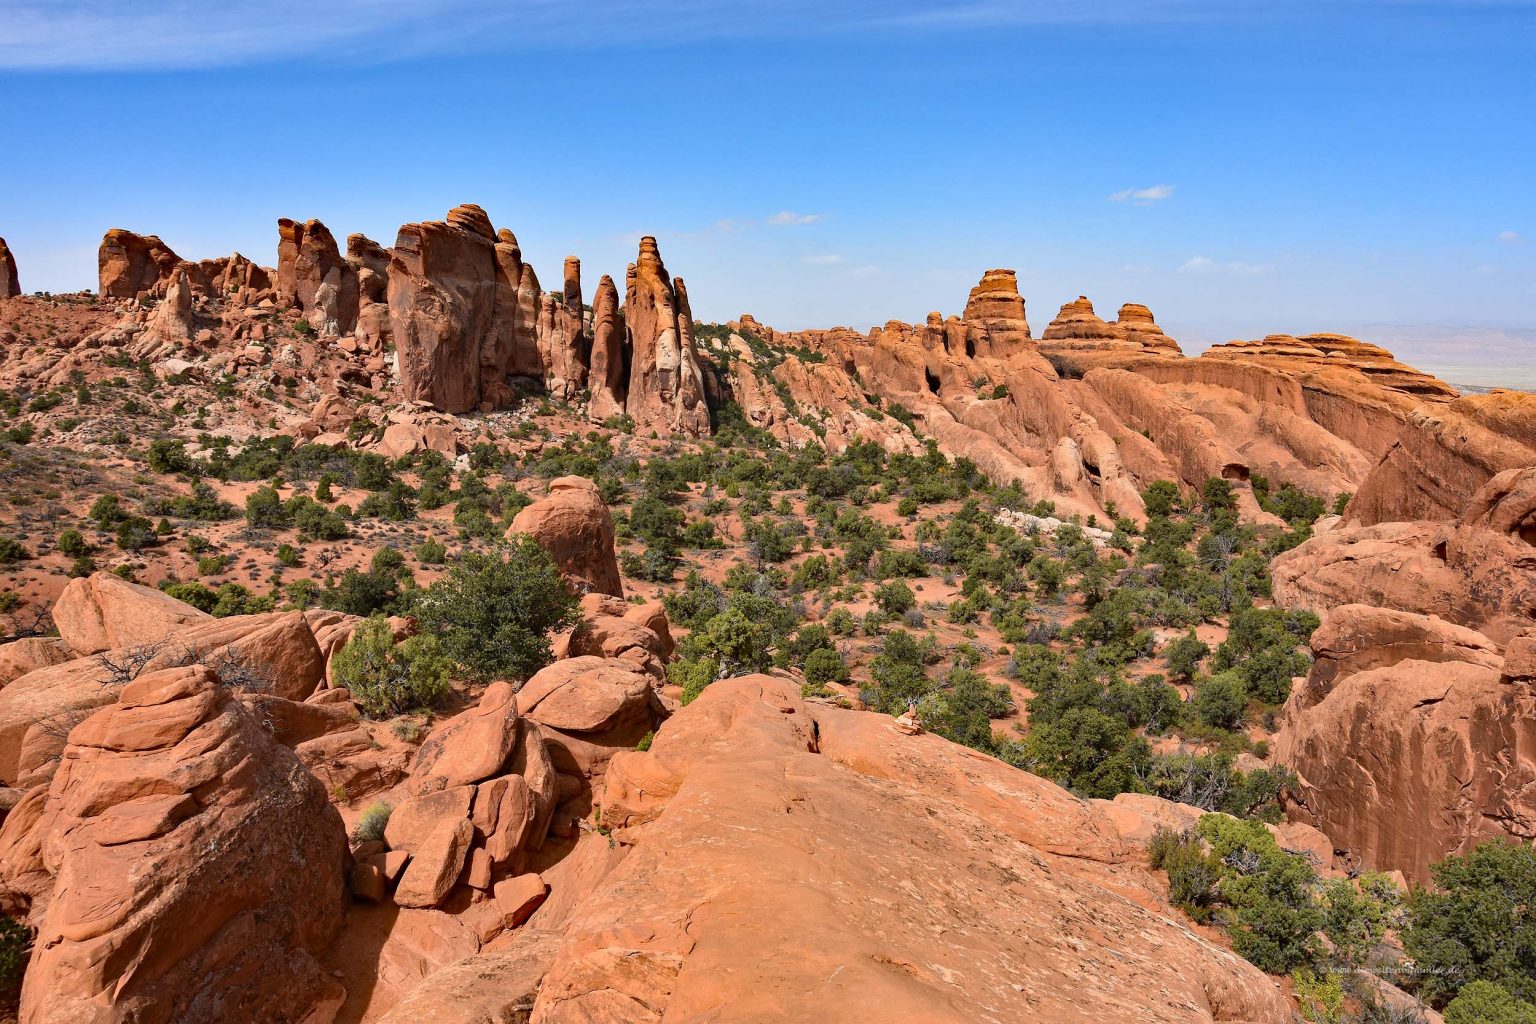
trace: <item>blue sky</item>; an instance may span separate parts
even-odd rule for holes
[[[550,281],[568,251],[582,256],[589,292],[601,272],[620,277],[640,234],[656,234],[670,269],[686,278],[698,317],[723,320],[745,310],[781,327],[856,325],[956,312],[984,268],[1016,267],[1037,332],[1063,302],[1085,292],[1109,318],[1122,301],[1144,301],[1186,346],[1277,331],[1361,330],[1416,337],[1433,327],[1454,351],[1502,337],[1518,359],[1536,331],[1536,2],[1097,0],[1004,3],[927,0],[645,4],[628,2],[471,4],[460,0],[270,0],[259,20],[179,0],[144,7],[107,0],[0,0],[0,93],[6,109],[0,220],[29,290],[92,286],[99,235],[110,226],[157,233],[188,259],[239,252],[271,264],[278,216],[322,218],[339,236],[358,229],[389,245],[400,222],[436,218],[457,202],[477,202],[518,235],[526,254]]]

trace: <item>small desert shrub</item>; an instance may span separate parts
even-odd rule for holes
[[[33,937],[31,930],[24,924],[8,916],[0,916],[0,991],[14,991],[19,986],[29,958]]]
[[[353,839],[358,842],[382,841],[392,809],[390,805],[382,802],[375,802],[365,809],[353,830]]]
[[[415,550],[415,554],[419,562],[423,564],[443,564],[446,560],[447,551],[445,546],[434,538],[428,538],[420,543]]]
[[[334,673],[336,685],[348,688],[364,714],[371,718],[380,719],[437,705],[448,692],[452,663],[433,636],[417,636],[395,644],[388,620],[377,614],[360,626],[336,657]]]
[[[1171,900],[1196,921],[1209,920],[1211,906],[1215,898],[1215,888],[1221,873],[1219,864],[1207,853],[1199,836],[1192,831],[1179,832],[1159,827],[1148,844],[1148,856],[1151,867],[1167,872]]]
[[[30,557],[28,550],[20,543],[12,538],[0,536],[0,565],[7,565],[22,561]]]
[[[810,652],[806,657],[804,664],[804,674],[808,684],[815,688],[821,688],[831,682],[845,683],[849,681],[850,676],[848,667],[836,651],[828,648],[820,648]]]

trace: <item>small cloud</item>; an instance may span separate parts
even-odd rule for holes
[[[789,211],[782,211],[767,218],[767,223],[774,225],[806,225],[816,223],[825,219],[823,214],[801,214]]]
[[[1136,205],[1145,206],[1171,197],[1175,190],[1175,186],[1166,184],[1160,184],[1149,187],[1125,189],[1111,194],[1107,197],[1109,201],[1118,202],[1132,202]]]
[[[1498,242],[1509,244],[1517,243],[1522,240],[1522,236],[1518,232],[1511,230],[1506,230],[1499,233],[1496,237]]]
[[[880,268],[872,265],[864,265],[852,268],[848,272],[849,276],[857,278],[871,278],[877,276],[880,272]]]
[[[1179,267],[1179,272],[1193,274],[1225,274],[1233,276],[1252,276],[1267,273],[1274,268],[1269,264],[1259,264],[1240,261],[1221,263],[1202,256],[1194,256]]]
[[[802,256],[801,261],[807,265],[818,266],[836,266],[845,263],[844,259],[841,255],[833,254],[823,254],[821,255],[810,255]]]

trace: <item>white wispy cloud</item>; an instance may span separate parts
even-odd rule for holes
[[[1137,205],[1149,205],[1170,198],[1174,194],[1175,186],[1170,184],[1159,184],[1143,188],[1129,188],[1112,193],[1107,197],[1109,201],[1118,202],[1132,202]]]
[[[801,257],[801,262],[808,265],[819,266],[835,266],[843,264],[845,261],[841,255],[835,254],[821,254],[819,255],[806,255]]]
[[[786,210],[778,212],[767,218],[767,223],[771,225],[788,226],[806,225],[820,222],[825,219],[824,215],[815,213],[807,214],[801,214]]]
[[[1193,274],[1224,274],[1232,276],[1252,276],[1267,273],[1273,269],[1272,264],[1255,263],[1240,261],[1221,262],[1197,255],[1189,259],[1178,268],[1180,273]]]
[[[1499,233],[1496,237],[1499,242],[1510,244],[1518,242],[1522,240],[1522,236],[1517,232],[1512,230],[1506,230]]]
[[[1250,0],[884,0],[879,5],[866,0],[671,0],[665,18],[656,18],[653,5],[627,0],[586,0],[580,7],[581,22],[605,26],[601,33],[572,32],[572,5],[561,0],[523,0],[497,5],[474,0],[268,0],[258,4],[211,3],[206,0],[157,0],[152,5],[122,0],[6,0],[0,7],[0,69],[98,69],[199,68],[302,58],[382,62],[439,53],[486,52],[538,48],[587,49],[660,43],[670,45],[725,39],[807,37],[876,30],[915,33],[973,30],[990,26],[1128,24],[1226,18]]]

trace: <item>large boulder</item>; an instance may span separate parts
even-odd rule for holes
[[[512,685],[500,681],[488,687],[476,706],[444,722],[424,742],[387,822],[384,838],[391,850],[409,852],[412,858],[395,899],[402,906],[424,910],[446,904],[462,882],[486,894],[497,880],[521,873],[529,856],[543,846],[559,794],[559,783],[543,734],[535,722],[520,716]]]
[[[611,513],[594,482],[584,477],[568,476],[551,480],[548,496],[518,511],[509,528],[508,535],[527,534],[548,551],[571,586],[580,592],[596,592],[622,598],[623,593],[614,544],[614,528]]]
[[[657,601],[635,606],[606,594],[592,592],[583,596],[580,601],[581,621],[569,634],[556,639],[554,650],[557,658],[588,656],[615,660],[649,674],[662,683],[666,678],[666,664],[671,658],[675,647],[663,605]]]
[[[1288,814],[1323,831],[1361,867],[1401,871],[1410,879],[1429,882],[1429,864],[1488,839],[1512,833],[1526,839],[1536,836],[1536,804],[1522,794],[1531,775],[1520,759],[1531,756],[1530,742],[1520,742],[1513,688],[1501,685],[1499,670],[1472,663],[1405,660],[1389,666],[1364,670],[1334,681],[1326,696],[1311,708],[1288,715],[1273,747],[1277,761],[1295,771],[1300,782],[1287,803]]]
[[[201,662],[214,668],[231,688],[302,700],[312,693],[324,678],[325,662],[301,612],[210,618],[152,642],[136,643],[34,670],[14,680],[0,692],[0,781],[11,784],[48,775],[56,762],[69,731],[92,710],[115,701],[120,688],[144,672]]]
[[[0,646],[0,688],[20,677],[36,670],[74,660],[77,656],[75,651],[57,637],[27,637]]]
[[[536,673],[517,694],[518,712],[539,724],[557,770],[591,780],[600,780],[612,755],[621,750],[632,750],[645,735],[654,731],[666,716],[655,690],[653,678],[626,661],[593,656],[580,656],[557,661]]]
[[[213,620],[210,615],[157,590],[129,582],[109,572],[101,571],[86,577],[74,579],[64,588],[53,609],[53,618],[63,640],[80,655],[89,655],[116,648],[161,642],[188,626]]]
[[[379,1019],[378,1024],[504,1024],[525,1019],[542,978],[553,961],[562,939],[558,933],[530,928],[519,931],[511,942],[457,961],[433,972]]]
[[[118,703],[95,714],[73,729],[62,763],[35,814],[11,817],[0,831],[0,886],[21,878],[49,880],[30,902],[39,932],[21,996],[20,1021],[35,1024],[135,1021],[221,1022],[233,1020],[297,1021],[317,1005],[337,1003],[340,989],[317,962],[341,929],[347,851],[343,824],[321,787],[204,666],[147,673],[125,687]]]

